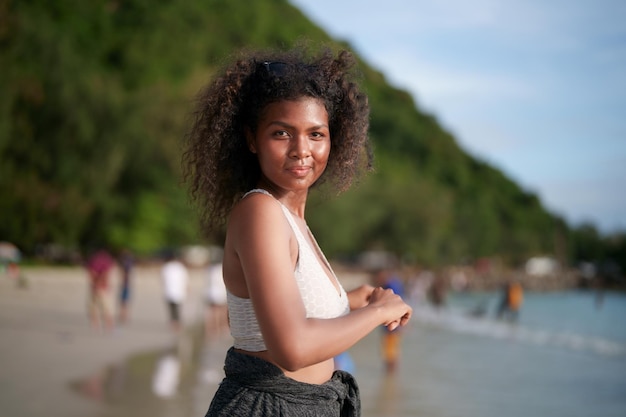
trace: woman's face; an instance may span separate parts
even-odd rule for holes
[[[261,183],[269,182],[269,186],[273,187],[275,191],[301,191],[306,190],[316,182],[325,170],[330,152],[331,144],[328,115],[324,105],[320,100],[308,97],[304,97],[293,101],[282,101],[269,104],[261,115],[257,128],[256,135],[248,134],[248,145],[251,151],[257,155],[262,173]]]

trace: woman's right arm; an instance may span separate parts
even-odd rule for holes
[[[307,318],[305,308],[293,274],[298,254],[297,241],[280,207],[272,197],[261,195],[252,195],[240,202],[232,214],[228,232],[228,237],[241,265],[248,294],[252,301],[268,352],[274,361],[283,368],[292,371],[324,361],[346,350],[381,324],[386,325],[391,329],[406,324],[411,315],[411,308],[390,290],[376,289],[372,290],[366,305],[353,311],[348,315],[332,319]]]

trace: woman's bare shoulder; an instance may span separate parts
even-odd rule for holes
[[[254,233],[277,232],[284,229],[288,225],[280,204],[275,198],[270,195],[259,193],[250,193],[235,204],[231,212],[228,224],[228,229],[229,233],[234,233],[241,236],[249,236]]]
[[[270,216],[272,217],[280,215],[282,211],[280,207],[280,203],[273,197],[270,195],[258,192],[254,192],[247,195],[236,203],[231,212],[230,218],[238,221],[250,219],[248,220],[258,221],[260,216]]]

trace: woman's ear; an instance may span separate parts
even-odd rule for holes
[[[254,134],[252,132],[249,128],[245,128],[245,132],[246,140],[248,147],[251,152],[256,154],[256,150]]]

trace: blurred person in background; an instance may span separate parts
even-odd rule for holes
[[[179,260],[174,252],[171,251],[166,254],[165,262],[161,268],[162,287],[170,323],[172,330],[177,334],[181,328],[181,322],[182,308],[187,295],[187,290],[189,275],[187,267]]]
[[[436,273],[438,274],[434,274],[434,278],[428,290],[428,299],[433,306],[438,309],[444,308],[446,304],[447,290],[447,283],[444,277],[441,273]]]
[[[223,332],[228,326],[227,296],[226,289],[223,278],[223,268],[221,256],[216,256],[211,262],[207,269],[205,292],[206,313],[205,324],[205,335],[213,334],[217,335]]]
[[[92,328],[108,332],[112,330],[114,326],[113,311],[113,303],[110,292],[110,278],[116,262],[106,249],[98,249],[88,259],[85,266],[88,273],[89,280],[88,313]]]
[[[394,373],[397,369],[401,351],[401,336],[402,328],[399,327],[392,330],[383,326],[382,330],[383,332],[381,350],[386,372],[389,373]],[[376,285],[386,289],[390,289],[399,296],[404,297],[404,285],[398,274],[393,271],[381,270],[376,273]]]
[[[515,280],[505,284],[503,288],[500,303],[498,307],[497,315],[498,319],[506,319],[510,321],[517,321],[519,316],[519,312],[523,303],[523,289],[519,281]]]
[[[28,282],[24,274],[22,273],[20,268],[21,254],[20,250],[13,243],[2,241],[0,244],[0,273],[6,273],[9,278],[16,283],[16,287],[23,289],[28,288]]]
[[[129,250],[123,250],[120,256],[119,262],[121,267],[122,273],[119,290],[118,309],[118,323],[122,324],[127,322],[129,317],[129,306],[131,295],[131,281],[134,264],[134,258],[132,254]]]

